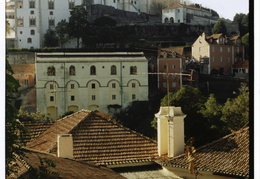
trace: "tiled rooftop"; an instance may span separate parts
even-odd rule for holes
[[[249,126],[237,132],[231,134],[197,149],[195,153],[196,161],[195,160],[196,169],[199,171],[204,171],[211,172],[215,174],[226,175],[238,177],[242,177],[249,178]],[[165,166],[170,166],[176,168],[184,168],[188,170],[188,161],[186,156],[183,154],[176,157],[165,161],[161,161],[157,162]]]
[[[26,135],[24,141],[26,143],[27,143],[35,139],[36,138],[46,130],[54,123],[52,122],[22,122],[23,125],[29,130],[29,134]]]
[[[73,138],[74,152],[74,160],[81,161],[92,162],[99,165],[113,165],[128,164],[144,162],[144,163],[153,161],[154,158],[157,157],[157,143],[153,140],[138,133],[113,122],[109,116],[103,113],[86,111],[85,109],[59,120],[43,133],[35,140],[29,143],[27,147],[37,150],[56,153],[57,144],[56,143],[57,134],[72,134]]]
[[[48,178],[53,178],[74,179],[101,179],[99,178],[106,179],[120,179],[124,178],[124,177],[108,168],[104,167],[97,166],[86,163],[80,162],[73,160],[56,157],[56,156],[48,153],[38,152],[40,151],[25,150],[24,155],[25,153],[25,156],[21,158],[20,156],[19,159],[17,163],[19,167],[18,172],[17,174],[14,174],[9,177],[17,178],[19,177],[24,178],[21,176],[25,175],[25,177],[28,171],[29,171],[30,167],[37,169],[41,166],[40,159],[45,160],[45,159],[50,160],[56,164],[56,166],[54,167],[49,167],[46,169],[50,172],[55,173],[53,174],[48,175]]]

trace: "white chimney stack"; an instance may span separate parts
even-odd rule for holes
[[[181,107],[177,107],[171,106],[169,107],[161,107],[159,112],[155,115],[157,118],[157,127],[158,149],[158,155],[161,156],[167,153],[169,157],[173,157],[175,156],[183,153],[185,144],[184,143],[184,118],[187,116],[181,112]]]
[[[57,136],[57,156],[60,157],[64,158],[73,159],[73,141],[72,134],[61,134]]]

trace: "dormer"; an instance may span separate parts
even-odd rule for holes
[[[217,41],[219,45],[220,44],[224,44],[224,38],[221,36],[220,36]]]
[[[167,53],[165,52],[163,52],[163,58],[167,58]]]
[[[177,53],[174,51],[172,53],[172,58],[176,58]]]

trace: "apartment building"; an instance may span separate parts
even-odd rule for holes
[[[203,32],[192,45],[192,58],[200,63],[200,74],[209,74],[213,73],[222,74],[226,75],[233,74],[233,66],[236,62],[240,61],[244,61],[244,48],[242,44],[240,36],[227,37],[222,34],[215,34],[208,36]]]
[[[36,53],[36,81],[37,107],[40,112],[50,114],[51,117],[56,119],[61,115],[68,111],[77,111],[81,109],[98,110],[102,112],[113,113],[128,106],[133,101],[148,101],[148,62],[143,53],[141,52],[109,52],[107,53]]]
[[[175,92],[179,90],[185,82],[186,85],[187,83],[191,78],[191,74],[189,70],[187,74],[187,71],[185,69],[186,64],[189,62],[190,58],[190,50],[184,47],[173,47],[171,48],[162,48],[158,49],[157,68],[158,80],[157,78],[158,85],[157,85],[159,90],[160,89],[165,92],[169,91],[171,92]]]

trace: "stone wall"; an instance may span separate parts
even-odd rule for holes
[[[35,52],[23,51],[12,51],[8,52],[8,60],[10,64],[34,64],[35,62]]]

